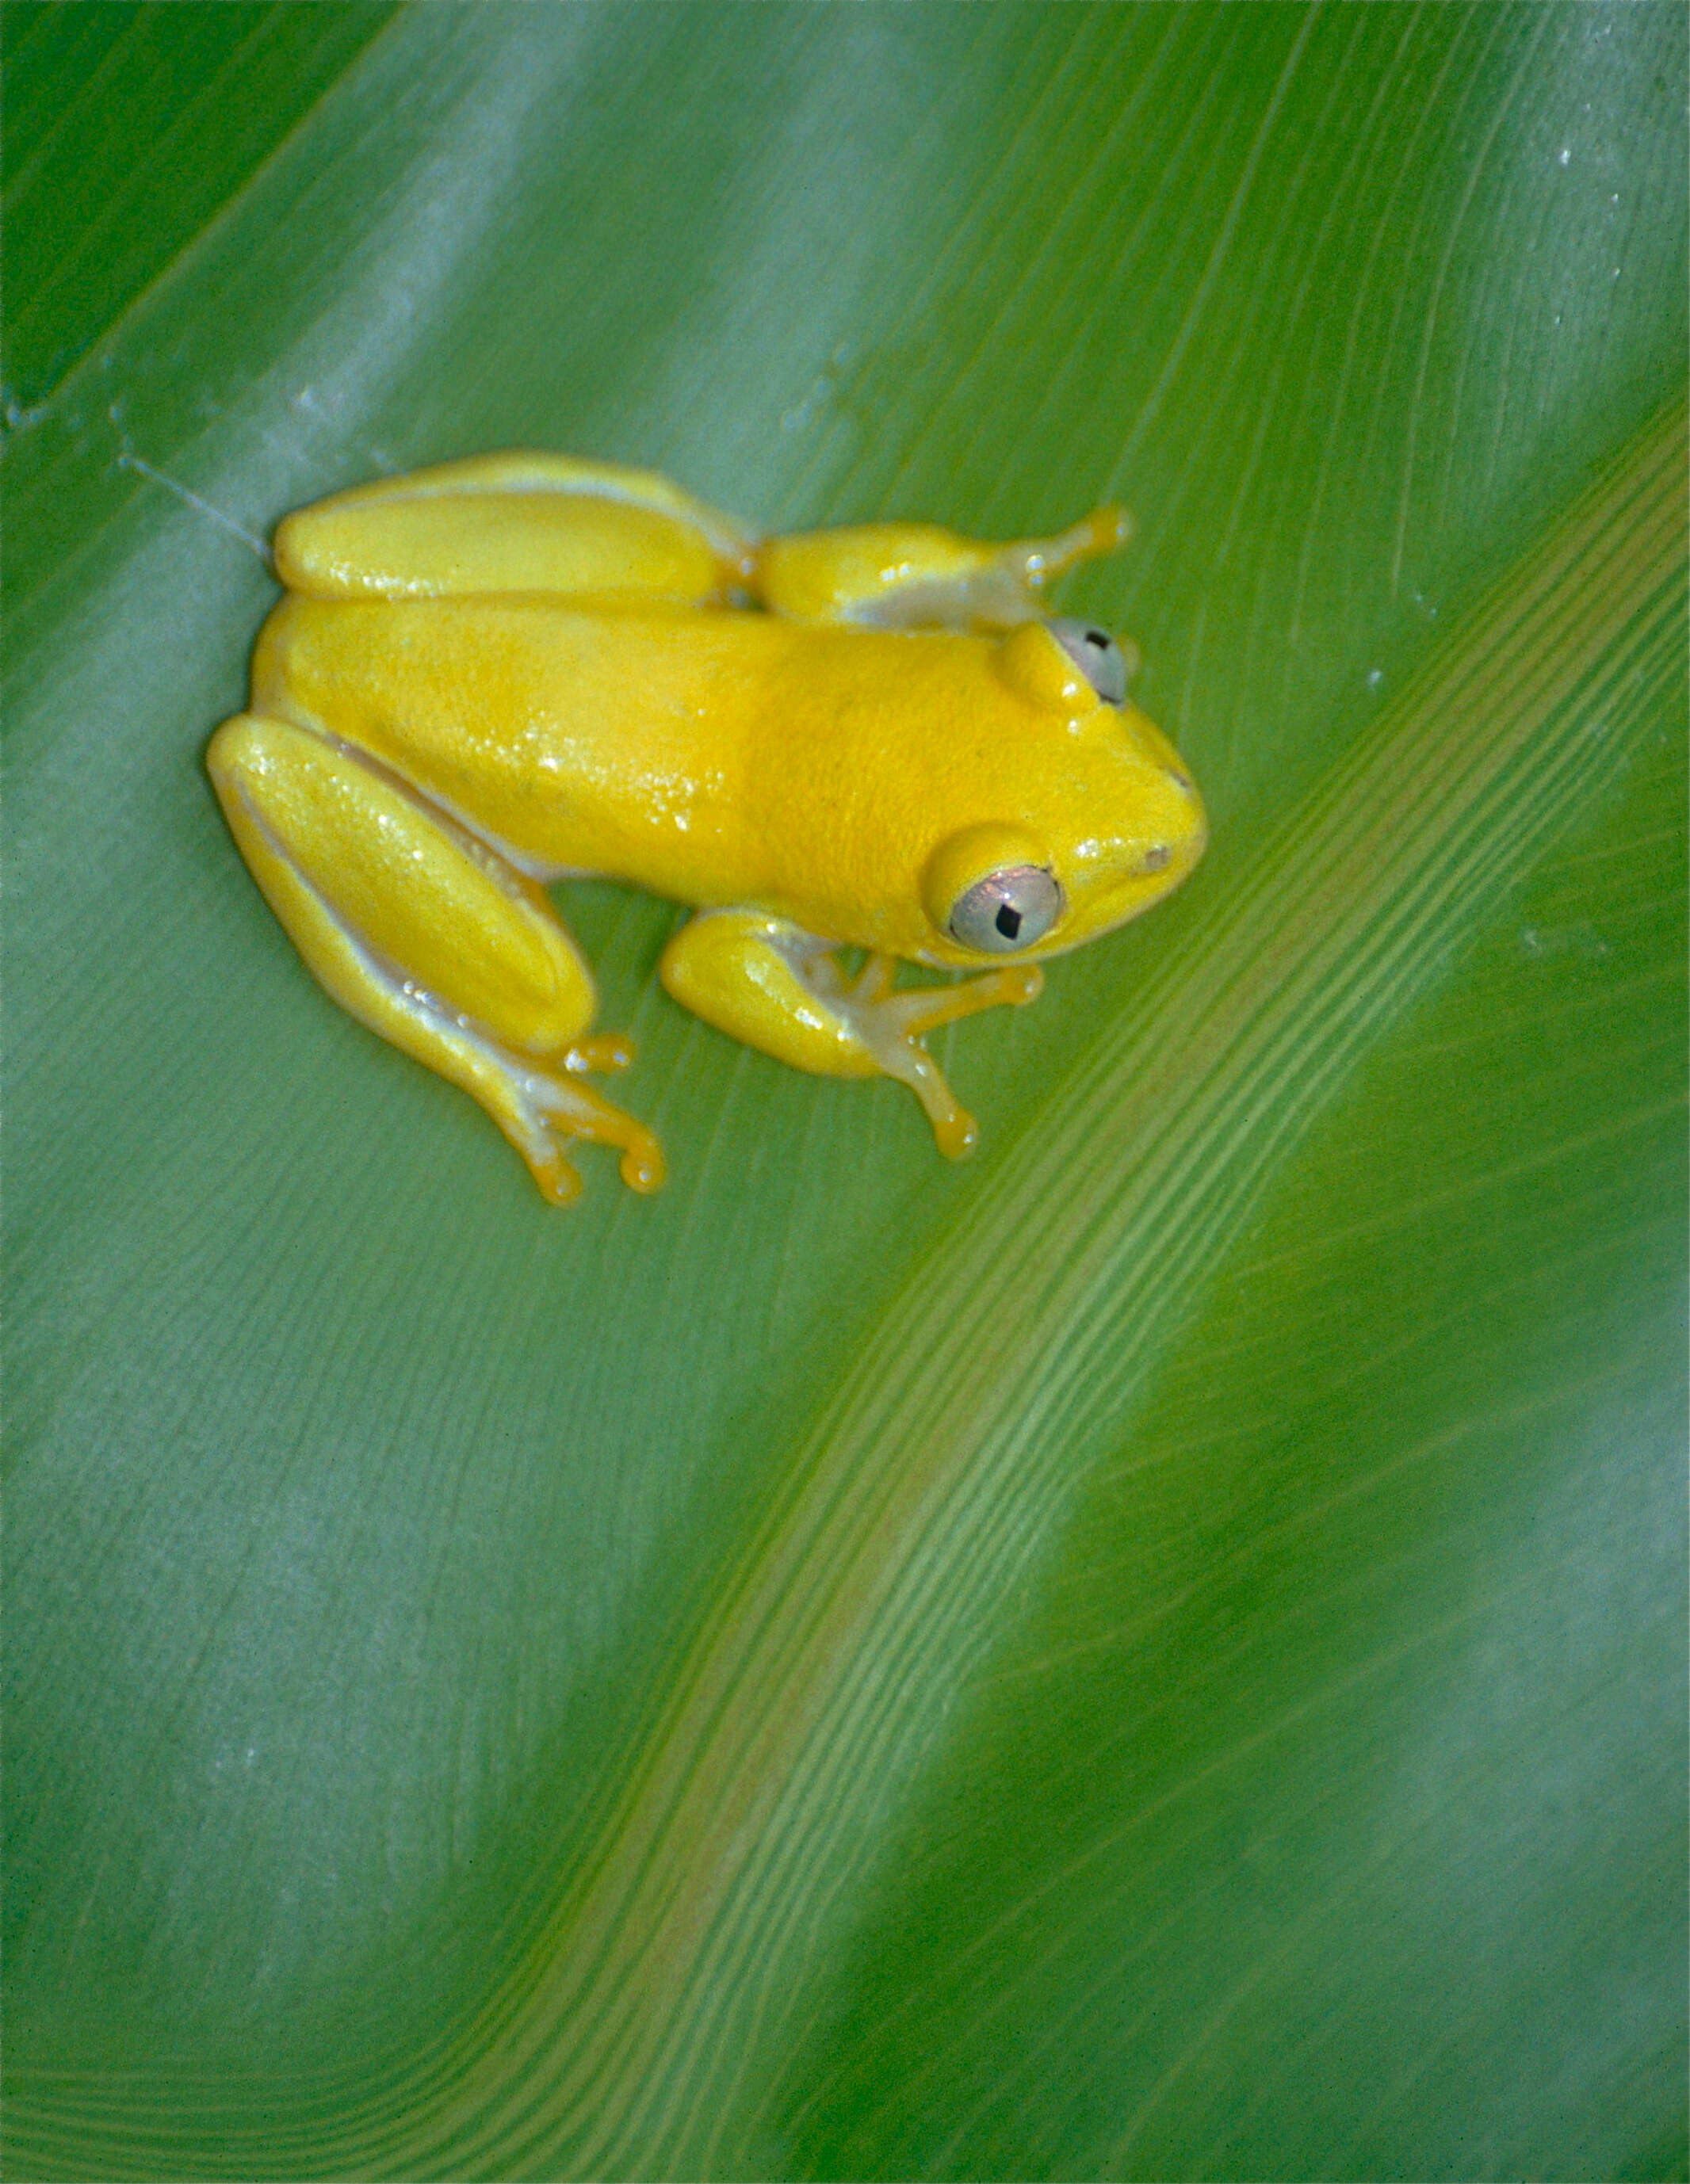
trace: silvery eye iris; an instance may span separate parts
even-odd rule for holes
[[[972,885],[956,903],[948,922],[951,937],[967,948],[985,953],[1013,953],[1035,944],[1051,930],[1064,905],[1061,888],[1052,874],[1039,866],[1018,866],[996,872]]]
[[[1086,677],[1101,699],[1117,706],[1125,703],[1128,665],[1121,648],[1109,633],[1096,626],[1073,617],[1057,617],[1046,624],[1053,636]]]

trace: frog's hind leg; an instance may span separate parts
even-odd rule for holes
[[[1042,616],[1040,595],[1047,582],[1084,560],[1115,550],[1129,536],[1129,520],[1119,507],[1103,505],[1057,537],[996,543],[972,540],[934,526],[878,522],[767,539],[757,554],[755,580],[756,593],[770,611],[791,619],[883,628],[1008,629]]]
[[[276,536],[276,571],[291,590],[321,599],[410,599],[470,593],[534,592],[597,601],[639,600],[699,605],[730,604],[744,594],[754,562],[754,543],[733,520],[696,500],[655,472],[539,453],[507,453],[451,462],[343,492],[285,518]]]
[[[564,1148],[574,1138],[617,1146],[623,1179],[639,1191],[655,1190],[664,1178],[663,1157],[653,1134],[583,1082],[586,1071],[622,1068],[633,1056],[626,1039],[584,1036],[597,1006],[591,975],[538,887],[394,777],[343,746],[282,719],[246,713],[224,722],[208,750],[208,766],[236,840],[262,890],[320,983],[365,1026],[472,1095],[522,1156],[543,1195],[557,1205],[573,1200],[582,1185]]]

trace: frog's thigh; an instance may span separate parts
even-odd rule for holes
[[[721,600],[747,582],[753,549],[743,528],[652,472],[536,454],[509,454],[475,458],[375,482],[328,499],[285,518],[275,538],[277,572],[291,589],[319,598],[410,598],[538,590],[560,596],[645,598],[695,604]]]
[[[208,751],[208,767],[237,844],[270,903],[319,982],[356,1018],[477,1099],[524,1156],[544,1194],[561,1203],[577,1195],[580,1180],[562,1155],[559,1139],[583,1136],[624,1148],[624,1179],[648,1190],[661,1179],[661,1156],[649,1134],[578,1080],[581,1068],[627,1058],[613,1043],[581,1040],[597,1005],[590,973],[536,887],[399,783],[353,753],[281,719],[244,714],[223,723]]]
[[[1038,594],[1051,578],[1084,559],[1113,550],[1124,541],[1128,526],[1123,510],[1104,506],[1057,537],[998,543],[974,541],[936,526],[890,523],[843,527],[769,539],[757,552],[755,580],[758,595],[771,611],[796,620],[885,627],[1008,628],[1040,614]]]

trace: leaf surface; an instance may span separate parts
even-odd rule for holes
[[[8,10],[7,2173],[18,2176],[1544,2176],[1682,2174],[1685,31],[1681,11],[1646,5],[1235,10],[1208,7]],[[601,980],[604,1020],[641,1044],[628,1101],[659,1128],[672,1180],[657,1201],[597,1170],[568,1215],[547,1209],[484,1118],[341,1016],[313,988],[237,863],[198,761],[273,592],[254,543],[289,508],[364,476],[484,447],[538,444],[669,471],[692,490],[769,527],[904,513],[1007,535],[1118,494],[1135,508],[1130,553],[1069,588],[1068,602],[1133,631],[1145,704],[1176,737],[1209,801],[1215,839],[1170,905],[1054,968],[1045,1000],[940,1043],[982,1155],[940,1165],[902,1089],[814,1082],[742,1051],[661,995],[655,963],[679,912],[606,886],[560,891]],[[125,186],[86,201],[47,187],[67,131]],[[169,117],[199,120],[215,154],[197,168]]]

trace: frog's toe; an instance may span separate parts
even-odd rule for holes
[[[561,1208],[573,1205],[583,1195],[583,1184],[579,1173],[553,1142],[548,1141],[542,1149],[522,1148],[529,1171],[542,1195],[552,1205]]]
[[[890,994],[879,1005],[903,1036],[917,1039],[931,1030],[996,1006],[1025,1006],[1040,994],[1044,982],[1042,969],[1035,964],[1007,966],[946,987],[916,988]]]
[[[549,1156],[571,1177],[574,1173],[556,1145],[576,1139],[611,1146],[621,1150],[620,1173],[625,1184],[646,1195],[661,1188],[667,1170],[659,1140],[644,1125],[606,1100],[575,1074],[566,1077],[533,1077],[530,1095],[548,1143],[554,1149]],[[546,1195],[552,1196],[532,1153],[528,1162]],[[554,1203],[567,1203],[569,1200],[554,1198]]]
[[[973,1151],[979,1139],[975,1118],[958,1104],[939,1067],[920,1042],[927,1033],[996,1005],[1023,1006],[1038,996],[1044,978],[1038,965],[1007,966],[949,986],[892,990],[890,959],[872,958],[844,1006],[857,1034],[885,1073],[907,1084],[915,1092],[932,1127],[937,1148],[946,1159],[962,1159]]]
[[[935,1146],[943,1156],[952,1161],[963,1159],[972,1154],[979,1141],[979,1130],[975,1118],[966,1111],[957,1107],[951,1114],[933,1122]]]
[[[635,1143],[631,1144],[624,1152],[618,1169],[624,1184],[643,1195],[650,1195],[661,1188],[667,1178],[667,1164],[659,1142],[649,1133],[642,1132]]]
[[[617,1074],[630,1067],[636,1057],[637,1049],[633,1039],[623,1034],[597,1034],[575,1040],[561,1056],[561,1066],[573,1073]]]

